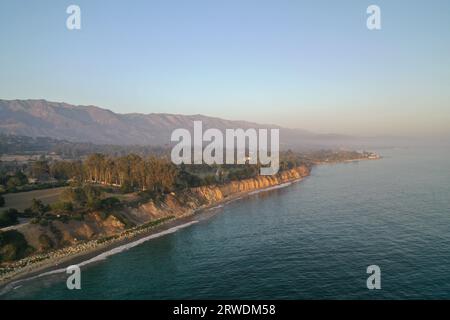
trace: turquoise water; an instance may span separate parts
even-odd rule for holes
[[[176,232],[149,241],[99,262],[82,267],[82,289],[71,291],[66,288],[65,274],[54,275],[18,284],[16,288],[0,298],[55,299],[265,299],[387,299],[450,298],[450,152],[440,149],[390,149],[381,151],[385,158],[381,160],[321,166],[314,169],[311,176],[303,181],[284,188],[256,194],[211,211],[199,217],[199,222]],[[381,290],[369,291],[366,287],[366,268],[374,263],[381,268]]]

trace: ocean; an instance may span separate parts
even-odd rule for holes
[[[59,272],[15,284],[15,288],[0,296],[0,299],[432,299],[450,299],[450,150],[436,148],[390,148],[377,151],[384,157],[380,160],[353,162],[316,166],[309,177],[300,182],[263,192],[258,192],[202,213],[192,223],[110,253],[81,266],[81,290],[68,290],[66,284],[67,274]],[[369,290],[366,285],[369,265],[378,265],[381,271],[381,290]]]

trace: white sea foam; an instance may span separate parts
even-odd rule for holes
[[[208,209],[209,211],[221,208],[224,206],[221,204],[216,206],[215,206]]]
[[[252,195],[267,191],[283,188],[288,186],[292,184],[292,182],[288,182],[286,183],[285,183],[270,187],[263,189],[250,192],[249,191],[249,195]]]
[[[104,260],[110,256],[117,254],[130,249],[148,241],[165,235],[173,233],[181,229],[193,225],[199,221],[192,221],[178,226],[176,226],[168,229],[148,236],[140,239],[133,242],[122,245],[100,254],[92,258],[77,264],[80,267],[87,265],[91,263]],[[42,277],[66,272],[66,267],[42,273],[36,276],[17,281],[11,284],[11,287],[20,282],[26,281]],[[18,287],[13,288],[17,289]]]
[[[241,196],[241,197],[232,198],[232,199],[226,201],[225,204],[228,204],[233,202],[236,201],[243,199],[244,197]]]

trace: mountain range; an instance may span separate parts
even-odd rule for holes
[[[193,129],[193,120],[202,120],[204,129],[215,128],[220,130],[240,128],[244,129],[253,128],[280,128],[280,141],[281,147],[315,147],[342,146],[355,138],[332,134],[317,134],[303,130],[285,128],[275,125],[266,125],[245,121],[235,121],[201,115],[184,115],[160,113],[141,114],[137,113],[120,114],[113,111],[95,106],[87,106],[73,105],[61,102],[52,102],[45,100],[0,100],[0,133],[34,137],[46,137],[77,142],[89,142],[97,144],[131,145],[161,146],[170,144],[170,137],[173,130],[179,128]]]

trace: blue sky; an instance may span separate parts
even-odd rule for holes
[[[382,0],[276,1],[255,0],[185,1],[109,1],[103,0],[41,1],[2,0],[0,4],[0,98],[7,99],[41,98],[78,104],[90,104],[108,108],[116,112],[201,114],[302,128],[320,132],[333,132],[355,134],[450,134],[450,0],[423,1]],[[366,27],[366,9],[371,3],[381,7],[382,31],[369,31]],[[76,32],[66,29],[66,9],[72,3],[81,7],[82,29]]]

